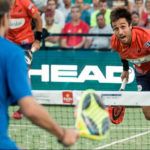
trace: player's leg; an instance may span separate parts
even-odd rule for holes
[[[25,59],[28,66],[28,71],[31,67],[32,61],[32,54],[31,50],[32,44],[27,44],[23,45],[19,45],[24,49],[25,55]],[[12,114],[12,118],[17,119],[17,120],[22,119],[23,115],[20,108]]]
[[[150,73],[145,75],[142,75],[136,72],[136,79],[137,83],[138,91],[150,91]],[[147,120],[150,120],[150,106],[143,106],[142,108],[144,115]]]

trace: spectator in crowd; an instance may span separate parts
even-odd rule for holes
[[[140,20],[139,13],[135,11],[134,10],[131,14],[132,24],[132,26],[140,26]]]
[[[115,9],[117,7],[127,7],[125,8],[130,9],[130,2],[127,0],[113,0],[112,3],[112,9]]]
[[[145,25],[145,28],[150,29],[150,17],[148,17]]]
[[[50,14],[49,12],[45,12],[46,27],[47,32],[50,33],[55,33],[60,34],[62,29],[62,28],[58,23],[57,25],[54,21],[54,14]],[[59,38],[61,37],[57,36],[47,36],[45,39],[45,46],[48,47],[58,47],[59,45]]]
[[[101,49],[106,49],[110,48],[110,37],[104,36],[92,36],[94,37],[90,36],[92,37],[88,37],[85,44],[85,48],[89,48],[90,46],[90,48]],[[97,26],[90,29],[89,34],[112,34],[113,32],[111,26],[112,25],[106,25],[105,18],[104,19],[104,14],[100,13],[98,13],[96,17],[97,21]]]
[[[71,15],[72,19],[71,22],[67,23],[66,24],[63,29],[62,32],[64,34],[68,33],[73,34],[77,33],[78,34],[83,34],[81,33],[85,34],[88,33],[89,29],[88,23],[87,25],[84,21],[83,21],[80,19],[81,15],[81,11],[82,11],[80,7],[81,6],[75,5],[73,7],[72,5],[71,11]],[[85,42],[86,38],[87,37],[75,36],[65,36],[61,37],[61,47],[66,48],[80,48],[84,47]]]
[[[81,20],[82,20],[88,24],[89,26],[90,24],[90,12],[89,14],[88,10],[85,9],[85,5],[83,0],[77,0],[75,1],[75,5],[76,5],[80,6],[81,12]],[[66,23],[70,21],[71,21],[71,13],[67,16],[66,21]]]
[[[64,1],[62,0],[57,0],[57,9],[59,9],[63,7],[64,7]]]
[[[20,149],[13,140],[9,137],[8,132],[9,121],[8,112],[9,107],[12,102],[12,100],[20,106],[23,113],[27,118],[29,120],[34,124],[44,129],[49,133],[54,135],[61,143],[67,146],[74,144],[77,140],[79,136],[78,132],[74,129],[67,129],[60,127],[60,125],[56,123],[48,113],[45,108],[38,104],[35,99],[32,95],[30,87],[28,80],[27,70],[27,66],[25,62],[23,51],[21,48],[9,41],[3,38],[7,30],[8,26],[9,8],[11,7],[10,0],[0,0],[0,46],[1,44],[0,53],[0,85],[1,89],[0,94],[0,115],[1,113],[0,121],[1,125],[0,126],[0,149],[3,150],[18,150]],[[9,98],[12,97],[12,99]]]
[[[31,52],[31,49],[38,50],[40,47],[41,38],[42,34],[42,22],[39,11],[38,10],[33,3],[29,0],[23,1],[25,0],[11,0],[12,6],[10,12],[9,27],[8,31],[6,35],[6,38],[13,42],[17,44],[24,49],[26,61],[30,69],[32,56]],[[15,119],[20,119],[22,118],[22,114],[20,109],[14,113],[12,117]],[[34,33],[32,30],[31,24],[32,18],[35,22],[36,29],[35,36],[34,38]]]
[[[109,26],[110,22],[110,15],[111,11],[108,7],[107,9],[107,4],[106,0],[99,0],[99,10],[91,14],[91,24],[90,22],[91,27],[93,27],[97,25],[96,16],[99,12],[103,14],[104,14],[105,20],[107,25],[108,24]]]
[[[45,10],[45,5],[46,7],[47,0],[32,0],[33,4],[34,3],[41,13]]]
[[[141,23],[144,27],[145,26],[147,22],[150,15],[150,0],[146,0],[145,2],[145,6],[142,11],[141,18]]]
[[[88,10],[90,8],[91,0],[75,0],[75,4],[77,5],[77,4],[81,5],[79,4],[83,4],[82,9],[84,10]]]
[[[58,9],[64,14],[65,18],[65,21],[67,17],[71,11],[71,0],[63,0],[64,5],[65,6]]]
[[[54,15],[54,22],[62,27],[64,27],[65,22],[65,18],[63,14],[60,10],[56,9],[57,7],[57,0],[48,0],[47,3],[46,9],[44,14],[43,12],[42,19],[44,29],[46,25],[45,17],[45,13],[47,13],[48,15],[48,12],[51,16]]]
[[[150,0],[146,0],[145,3],[145,8],[148,15],[150,15]]]
[[[92,0],[92,2],[91,6],[88,11],[89,11],[90,14],[94,13],[94,12],[99,10],[99,0]]]
[[[143,8],[144,10],[144,0],[134,0],[134,2],[132,6],[131,7],[131,11],[130,9],[131,13],[133,11],[137,11],[139,13],[140,19],[141,19]]]

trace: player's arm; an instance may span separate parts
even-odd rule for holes
[[[123,71],[121,75],[122,82],[124,78],[125,79],[126,78],[128,82],[129,74],[129,64],[127,60],[125,59],[121,59],[121,60],[123,67]]]
[[[40,13],[37,13],[33,15],[32,18],[34,19],[36,27],[35,25],[35,27],[37,32],[42,32],[42,21]]]
[[[25,0],[27,1],[22,1],[22,3],[26,9],[29,16],[34,20],[35,24],[35,40],[32,46],[33,48],[34,46],[34,51],[39,49],[40,48],[40,44],[42,37],[42,20],[40,14],[40,13],[37,8],[30,0]]]
[[[67,38],[69,38],[69,36],[61,36],[60,39],[60,46],[64,48],[69,48],[69,46],[67,44]],[[64,34],[68,33],[68,28],[67,23],[62,30],[61,33]]]
[[[85,43],[84,48],[89,48],[91,46],[94,39],[94,37],[87,37]],[[92,28],[90,31],[89,29],[89,34],[92,34],[93,33]]]
[[[45,41],[51,42],[54,43],[54,44],[59,42],[60,40],[60,36],[47,36],[45,39]],[[60,28],[58,28],[57,31],[58,34],[60,34],[62,29]],[[48,31],[47,32],[49,35]],[[45,28],[44,30],[46,30]]]
[[[7,59],[6,72],[7,72],[6,77],[10,94],[11,94],[12,99],[9,100],[11,104],[13,102],[18,104],[21,108],[21,110],[25,116],[35,124],[46,130],[54,135],[60,140],[61,140],[63,144],[69,145],[74,144],[78,137],[78,135],[76,131],[72,129],[65,129],[65,130],[58,125],[52,118],[45,109],[45,108],[38,104],[32,96],[31,89],[29,81],[27,72],[27,68],[24,57],[24,53],[23,53],[22,49],[21,49],[15,45],[11,46],[14,51],[8,60]]]
[[[91,38],[87,38],[85,42],[84,48],[89,48],[92,44],[93,39]]]
[[[42,39],[42,21],[41,17],[39,13],[37,13],[32,16],[32,17],[35,22],[35,29],[36,27],[35,36],[35,40],[32,46],[33,48],[34,46],[37,50],[40,49],[40,43]]]
[[[122,82],[126,77],[127,82],[128,81],[129,75],[129,64],[127,60],[122,58],[121,59],[122,64],[123,68],[123,71],[121,75]],[[110,43],[111,47],[110,45],[111,49],[113,49],[113,51],[117,51],[118,47],[119,49],[118,41],[115,35],[113,35],[110,39]]]
[[[59,39],[61,39],[60,42],[61,47],[65,48],[69,48],[67,44],[67,39],[62,37]]]
[[[19,104],[23,113],[33,124],[37,125],[46,130],[50,133],[51,133],[57,137],[62,143],[69,146],[75,143],[78,137],[78,134],[76,130],[72,129],[65,129],[59,126],[52,118],[48,113],[42,106],[38,104],[32,96],[28,96],[30,97],[25,97],[20,100],[19,100],[18,104]]]

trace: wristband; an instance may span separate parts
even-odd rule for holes
[[[35,40],[41,41],[42,39],[42,32],[38,31],[36,31],[35,34]]]
[[[129,64],[127,60],[123,59],[121,59],[123,66],[123,71],[128,71],[129,69]]]

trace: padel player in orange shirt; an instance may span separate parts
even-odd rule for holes
[[[34,4],[29,0],[12,0],[12,4],[10,12],[9,27],[8,31],[6,35],[6,38],[15,43],[24,49],[26,61],[29,67],[30,67],[32,60],[32,56],[31,49],[34,51],[38,50],[40,47],[40,43],[42,36],[42,21],[40,15],[40,13]],[[21,119],[22,117],[21,111],[19,110],[15,112],[14,111],[13,118],[16,119]],[[35,36],[34,34],[31,23],[32,19],[35,21]]]
[[[131,20],[131,16],[130,12],[126,9],[122,7],[114,9],[111,13],[111,25],[113,29],[114,33],[114,34],[111,39],[111,47],[118,52],[122,60],[123,66],[123,71],[121,76],[122,80],[126,77],[128,81],[129,73],[129,66],[128,61],[134,64],[135,68],[135,72],[137,85],[139,91],[150,91],[150,30],[147,30],[143,28],[137,27],[132,27]],[[150,106],[143,106],[142,108],[146,119],[150,121]],[[122,119],[122,116],[120,116],[120,119]],[[119,117],[118,115],[118,119],[119,121]]]

